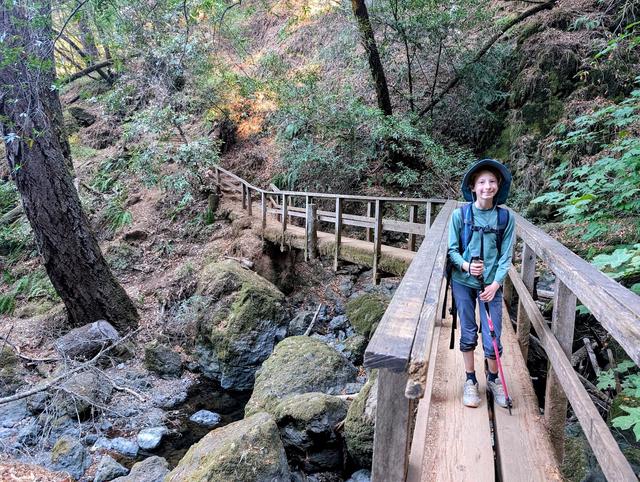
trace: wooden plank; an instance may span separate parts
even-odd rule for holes
[[[446,231],[449,218],[457,203],[451,200],[444,207],[436,219],[432,229],[421,245],[403,278],[368,346],[365,353],[365,366],[369,368],[386,367],[397,371],[406,370],[410,355],[417,327],[428,285],[425,281],[425,273],[431,273],[433,268],[432,259],[428,254],[436,251],[441,238],[434,233]]]
[[[518,341],[510,322],[506,306],[503,303],[503,320],[501,341],[503,345],[503,353],[502,362],[509,393],[513,400],[512,414],[502,407],[494,406],[494,423],[497,458],[497,465],[502,480],[523,482],[556,481],[562,480],[549,435],[546,430],[543,418],[540,414],[536,396],[532,386],[526,364],[518,352]],[[564,422],[560,428],[564,429]]]
[[[374,211],[374,206],[372,202],[369,201],[367,204],[367,217],[369,218],[373,218],[374,214],[373,209]],[[366,240],[369,242],[373,242],[373,229],[368,227],[366,231]]]
[[[568,287],[624,349],[636,364],[640,365],[640,297],[602,273],[594,266],[580,258],[560,243],[547,235],[515,212],[518,235],[546,262],[549,267]]]
[[[462,403],[462,390],[465,377],[464,366],[461,354],[457,349],[449,350],[449,341],[452,317],[448,316],[439,332],[435,373],[433,380],[427,391],[430,395],[429,413],[427,426],[423,430],[427,432],[421,479],[427,482],[490,482],[495,480],[494,459],[486,396],[486,380],[482,377],[478,377],[479,387],[481,395],[481,405],[476,408],[465,407]],[[480,368],[483,363],[483,349],[479,346],[475,350],[475,364]]]
[[[340,253],[342,232],[342,219],[343,201],[340,197],[336,198],[335,215],[336,220],[335,225],[335,242],[334,261],[333,265],[334,271],[338,271],[338,266]]]
[[[440,319],[435,327],[432,342],[435,346],[430,351],[431,355],[428,366],[427,387],[426,393],[430,395],[419,400],[410,450],[407,477],[407,482],[420,482],[422,474],[423,461],[425,457],[425,448],[429,435],[427,431],[429,418],[429,412],[431,400],[431,388],[433,384],[436,368],[438,352],[438,346],[442,322]]]
[[[372,470],[372,482],[404,481],[408,463],[408,449],[412,409],[412,403],[403,396],[406,379],[406,374],[393,372],[387,369],[381,369],[378,374],[378,387]]]
[[[380,254],[381,239],[382,229],[382,215],[383,203],[379,200],[375,200],[375,216],[374,235],[373,258],[373,273],[372,275],[374,284],[378,284],[379,280],[378,275],[378,266]]]
[[[430,201],[426,206],[426,210],[425,231],[425,235],[429,230],[431,226],[432,220],[432,204]]]
[[[524,242],[522,257],[521,274],[524,285],[528,288],[529,293],[533,293],[535,275],[536,255],[534,251]],[[529,338],[531,323],[524,309],[521,302],[519,302],[517,312],[517,326],[518,340],[523,358],[527,360],[528,356]]]
[[[425,392],[428,363],[436,320],[441,312],[441,304],[444,299],[446,285],[444,275],[446,261],[448,250],[448,229],[442,229],[440,236],[440,241],[437,248],[433,252],[433,266],[428,283],[428,288],[424,300],[413,343],[408,370],[408,382],[405,394],[408,398],[422,398]],[[434,230],[431,235],[438,235]]]
[[[409,223],[413,224],[416,223],[418,211],[418,205],[409,205]],[[415,252],[416,238],[416,234],[412,233],[413,234],[409,234],[408,243],[408,249]],[[421,234],[425,229],[425,225],[422,225],[420,230]],[[384,227],[384,221],[383,224]]]
[[[564,431],[567,409],[567,399],[561,387],[558,379],[552,366],[550,365],[547,376],[545,399],[545,417],[550,433],[557,460],[562,462],[564,454]],[[555,288],[551,330],[567,358],[571,359],[575,321],[576,297],[560,279],[556,279]]]
[[[509,275],[533,325],[563,390],[602,469],[608,480],[637,482],[637,478],[605,423],[591,400],[589,395],[579,379],[564,351],[546,323],[533,299],[519,277],[514,267],[509,270]]]

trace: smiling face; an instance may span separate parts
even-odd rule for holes
[[[487,202],[492,201],[498,192],[499,188],[499,180],[497,175],[493,172],[489,170],[481,170],[472,178],[471,191],[474,193],[477,200]]]

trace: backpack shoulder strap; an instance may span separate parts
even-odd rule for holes
[[[469,244],[471,240],[474,222],[473,214],[472,203],[469,203],[464,205],[460,208],[462,216],[462,225],[461,234],[459,242],[459,246],[460,254],[464,253]]]
[[[497,219],[496,246],[499,253],[501,252],[502,242],[506,228],[508,224],[510,215],[509,210],[497,207]]]

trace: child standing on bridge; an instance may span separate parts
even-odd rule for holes
[[[462,352],[466,375],[463,387],[463,405],[477,408],[481,403],[474,364],[474,353],[478,338],[478,327],[475,314],[477,299],[480,306],[481,331],[484,353],[489,369],[487,384],[496,404],[507,408],[505,392],[498,375],[497,363],[483,304],[488,302],[491,318],[494,325],[499,354],[503,355],[500,340],[502,324],[502,285],[510,267],[515,221],[506,208],[497,207],[507,200],[512,177],[506,166],[493,159],[485,159],[475,163],[465,174],[462,184],[462,193],[468,204],[454,211],[449,229],[448,252],[453,269],[452,276],[452,293],[460,320],[460,348]],[[485,287],[482,292],[481,277]]]

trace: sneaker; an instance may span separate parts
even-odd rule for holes
[[[474,408],[479,406],[481,402],[480,396],[479,394],[478,385],[473,383],[472,380],[466,380],[464,384],[463,391],[463,405]]]
[[[493,382],[487,380],[487,388],[491,393],[496,404],[504,408],[507,408],[507,402],[503,386],[500,379],[498,378]]]

